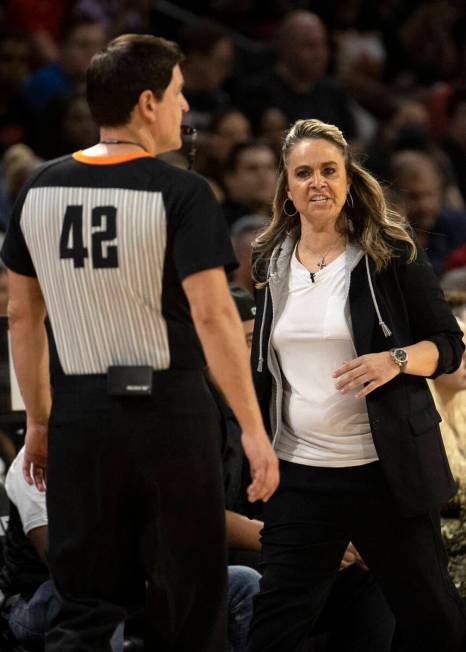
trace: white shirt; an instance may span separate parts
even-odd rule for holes
[[[23,531],[27,535],[31,530],[48,524],[46,505],[46,493],[38,490],[35,485],[29,485],[24,478],[22,468],[24,453],[24,446],[19,452],[9,469],[6,476],[5,487],[8,497],[18,510],[23,527]]]
[[[289,292],[286,304],[272,335],[272,343],[277,353],[284,380],[283,413],[283,428],[279,435],[276,450],[279,458],[289,461],[312,466],[341,467],[362,465],[378,459],[371,434],[365,399],[356,399],[355,395],[361,386],[343,395],[336,389],[335,370],[356,355],[351,335],[344,312],[346,298],[344,290],[345,274],[345,252],[315,275],[315,283],[311,281],[310,272],[296,259],[296,249],[291,258],[289,281]]]

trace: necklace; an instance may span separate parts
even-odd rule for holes
[[[316,253],[307,247],[302,245],[303,248],[308,250],[313,256],[317,256],[320,260],[316,263],[316,267],[318,267],[318,270],[314,272],[310,271],[309,272],[312,283],[315,283],[315,278],[318,273],[322,271],[327,265],[326,258],[331,251],[338,246],[344,236],[340,236],[325,252],[321,253]]]
[[[124,140],[116,139],[107,139],[105,140],[100,140],[99,142],[100,144],[113,145],[125,144],[128,145],[135,145],[141,148],[145,151],[148,152],[147,148],[143,145],[142,144],[135,141]]]

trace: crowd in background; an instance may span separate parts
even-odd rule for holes
[[[183,71],[190,111],[185,120],[199,131],[194,169],[208,178],[224,208],[229,227],[235,226],[235,238],[241,259],[243,241],[259,222],[255,219],[236,224],[243,216],[269,217],[283,131],[297,118],[313,117],[339,125],[352,146],[387,189],[387,197],[411,222],[439,277],[466,265],[466,44],[463,37],[466,26],[466,6],[458,0],[409,1],[389,0],[374,3],[363,0],[243,2],[161,2],[146,0],[63,0],[52,3],[39,0],[4,0],[0,16],[0,144],[1,166],[0,229],[6,229],[10,207],[26,178],[38,163],[92,145],[98,136],[84,96],[85,71],[90,58],[109,38],[126,31],[149,32],[179,41],[186,56]],[[187,166],[186,150],[166,157],[175,165]]]
[[[191,107],[185,121],[198,129],[194,170],[208,178],[224,210],[240,265],[232,280],[250,291],[250,241],[270,216],[283,132],[295,119],[313,117],[339,125],[357,154],[384,185],[388,200],[407,217],[447,289],[466,291],[466,6],[459,0],[385,0],[271,1],[266,5],[251,0],[212,2],[159,2],[151,0],[6,0],[0,5],[0,230],[6,230],[10,208],[28,174],[42,161],[88,147],[99,138],[84,96],[85,72],[91,57],[107,40],[122,32],[148,32],[179,41],[186,58],[183,65],[186,97]],[[189,142],[183,150],[164,156],[172,165],[188,166]]]
[[[7,229],[10,208],[27,177],[41,161],[86,148],[99,139],[84,96],[85,71],[92,55],[112,37],[125,32],[151,33],[178,41],[186,57],[182,67],[185,80],[184,93],[191,107],[185,121],[198,130],[194,169],[208,179],[223,208],[240,265],[232,280],[252,292],[249,263],[251,241],[270,216],[283,132],[298,118],[316,118],[338,125],[354,150],[385,187],[387,198],[413,227],[445,289],[455,293],[457,315],[465,321],[466,273],[466,4],[460,0],[320,0],[304,2],[288,0],[237,0],[174,2],[142,0],[2,0],[0,8],[0,231]],[[466,486],[466,372],[463,364],[455,387],[437,388],[457,459],[457,478]],[[164,156],[169,163],[187,168],[191,142],[181,150]]]
[[[270,217],[284,131],[298,118],[316,118],[338,125],[355,153],[382,183],[388,201],[406,217],[426,251],[459,320],[466,324],[466,40],[466,4],[460,0],[307,0],[192,0],[188,1],[123,0],[1,0],[0,5],[0,236],[7,228],[11,206],[29,175],[41,162],[92,146],[98,139],[98,130],[92,119],[84,94],[86,68],[92,56],[111,38],[125,32],[152,33],[178,42],[186,57],[182,67],[185,83],[184,92],[191,107],[184,121],[198,130],[197,141],[187,137],[183,149],[163,156],[169,164],[188,168],[195,144],[194,170],[207,178],[223,208],[239,264],[230,281],[253,293],[250,269],[251,242]],[[450,568],[462,595],[466,595],[466,356],[458,371],[429,382],[442,420],[442,433],[453,473],[463,492],[445,510],[444,533],[450,554]],[[241,484],[237,437],[230,437],[224,456],[224,466],[227,507],[240,512],[237,487]],[[0,478],[4,475],[21,443],[21,422],[0,416]],[[5,314],[7,297],[6,272],[0,268],[0,314]],[[367,615],[357,600],[353,604],[361,619]],[[252,297],[245,313],[251,329]],[[0,506],[0,524],[8,511],[8,505]]]

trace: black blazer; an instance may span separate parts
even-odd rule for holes
[[[349,300],[355,347],[358,355],[384,351],[397,346],[405,346],[424,340],[430,340],[438,346],[439,360],[434,377],[457,370],[463,353],[462,333],[446,302],[426,254],[420,249],[415,263],[408,264],[406,246],[398,244],[398,254],[383,272],[377,273],[371,260],[370,267],[375,293],[383,319],[393,333],[388,339],[384,336],[378,323],[370,293],[364,257],[351,273]],[[369,394],[366,399],[372,434],[383,472],[401,513],[407,516],[427,511],[447,502],[455,493],[456,487],[450,471],[439,428],[440,418],[425,379],[415,375],[401,374],[391,381]],[[272,377],[265,363],[261,374],[257,371],[259,350],[259,332],[263,315],[265,289],[257,291],[256,317],[252,351],[253,374],[258,398],[266,426],[270,430],[269,410],[272,385]],[[265,319],[263,340],[266,344],[270,337],[272,310],[269,300]]]

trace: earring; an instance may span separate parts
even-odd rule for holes
[[[283,209],[282,209],[284,214],[289,217],[292,217],[296,215],[298,211],[296,209],[291,199],[287,198],[286,198],[283,204]],[[287,204],[287,202],[291,202],[292,205],[295,212],[291,213],[286,210]]]
[[[350,191],[348,191],[347,195],[346,200],[349,206],[352,208],[354,207],[354,201]]]

